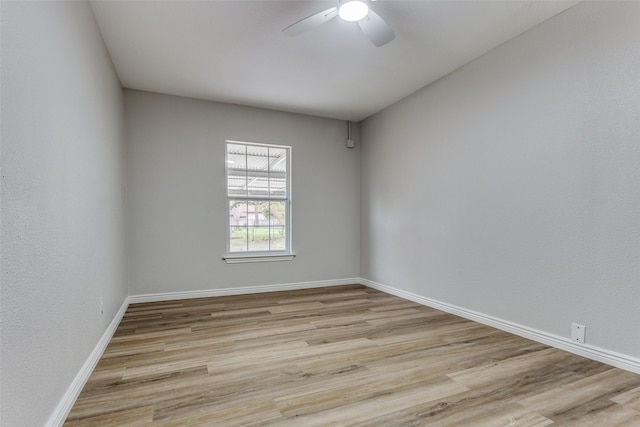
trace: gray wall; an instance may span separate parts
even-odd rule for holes
[[[640,160],[640,2],[585,2],[525,33],[362,123],[362,276],[376,282],[557,335],[569,337],[571,321],[587,325],[587,343],[624,354],[640,357]]]
[[[0,423],[3,427],[43,425],[85,362],[127,296],[124,246],[123,177],[124,130],[122,90],[114,72],[88,4],[84,2],[2,2],[2,91],[1,110],[2,128],[1,281],[1,411]],[[100,313],[99,297],[104,297],[104,314]]]
[[[130,294],[202,290],[359,277],[359,149],[345,149],[346,122],[144,92],[125,90],[127,185],[127,209]],[[297,257],[292,261],[226,265],[221,258],[225,254],[226,218],[224,143],[226,139],[287,145],[292,146],[292,225],[293,249]]]
[[[637,326],[640,322],[640,67],[640,3],[584,3],[522,35],[363,123],[364,149],[345,149],[345,122],[126,90],[123,115],[123,94],[86,2],[2,2],[2,151],[0,363],[1,426],[44,425],[126,297],[128,271],[131,295],[339,279],[358,276],[547,332],[568,337],[570,322],[587,324],[587,343],[640,358]],[[298,257],[292,262],[227,265],[220,259],[225,250],[224,139],[293,145],[293,247]],[[125,264],[125,218],[128,226],[128,270]],[[124,212],[125,166],[128,203]],[[100,314],[99,297],[104,297],[104,314]]]

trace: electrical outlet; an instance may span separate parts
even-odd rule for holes
[[[571,337],[572,341],[583,344],[585,343],[585,333],[586,327],[583,325],[575,323],[572,323],[571,332]]]
[[[103,296],[101,296],[100,299],[100,312],[102,316],[104,313],[104,309]]]

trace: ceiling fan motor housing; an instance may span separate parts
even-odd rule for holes
[[[366,17],[368,13],[369,9],[367,4],[365,0],[340,0],[339,3],[338,13],[341,18],[347,21],[358,21]]]

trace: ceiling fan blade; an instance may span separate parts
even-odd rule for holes
[[[372,43],[379,47],[384,45],[394,39],[395,35],[393,31],[389,26],[377,13],[370,9],[367,16],[361,20],[357,21],[359,26],[362,31]]]
[[[303,19],[289,26],[282,31],[289,35],[295,36],[300,34],[316,26],[318,26],[328,21],[338,15],[338,7],[332,7],[321,12],[314,14]]]

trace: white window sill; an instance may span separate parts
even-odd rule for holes
[[[234,254],[232,255],[226,255],[222,258],[227,264],[246,263],[264,262],[287,261],[292,261],[296,254],[285,254],[271,255],[267,254],[255,255],[238,255]]]

